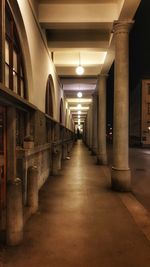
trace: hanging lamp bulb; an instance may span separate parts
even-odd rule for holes
[[[80,65],[76,68],[76,72],[78,75],[82,75],[84,72],[84,68]]]
[[[81,98],[82,96],[82,92],[78,92],[77,95],[77,97]]]

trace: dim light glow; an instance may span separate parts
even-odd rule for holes
[[[80,109],[80,110],[84,111],[89,110],[89,106],[80,106],[82,107],[78,106],[80,107],[76,106],[71,106],[69,107],[72,112],[73,110],[76,111]]]
[[[78,104],[77,107],[79,109],[81,109],[82,105],[80,104]]]

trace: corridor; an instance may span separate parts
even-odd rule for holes
[[[4,265],[0,266],[13,267],[108,267],[150,267],[150,243],[135,222],[133,218],[123,203],[119,194],[110,190],[110,175],[107,167],[95,165],[95,159],[80,140],[74,146],[70,156],[70,160],[65,161],[62,169],[57,177],[50,177],[40,191],[40,202],[38,212],[33,216],[29,220],[25,226],[24,233],[24,240],[21,246],[15,247],[7,247],[4,251],[3,259]]]

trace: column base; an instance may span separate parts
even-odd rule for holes
[[[94,146],[91,150],[91,155],[95,156],[96,154],[97,156],[97,150]]]
[[[23,240],[23,231],[19,231],[21,232],[11,232],[7,234],[7,245],[10,246],[17,246],[21,244]]]
[[[121,192],[127,192],[131,191],[131,173],[130,169],[126,170],[118,170],[114,168],[112,168],[111,175],[111,186],[113,190]]]
[[[16,179],[8,181],[7,188],[7,203],[6,222],[6,241],[8,245],[13,246],[19,245],[22,242],[23,238],[23,215],[22,196],[22,183],[20,179],[18,178],[16,178]]]
[[[96,154],[92,149],[91,152],[91,156],[95,156]]]
[[[100,165],[107,165],[107,156],[105,155],[98,155],[97,158],[97,164]]]

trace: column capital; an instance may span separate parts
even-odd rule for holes
[[[106,72],[106,74],[98,74],[97,76],[98,78],[105,77],[107,78],[109,76]]]
[[[99,74],[97,77],[99,82],[101,79],[107,79],[109,75],[107,74]]]
[[[113,32],[114,34],[125,33],[129,33],[131,28],[134,23],[134,21],[132,20],[115,20],[113,24]]]

